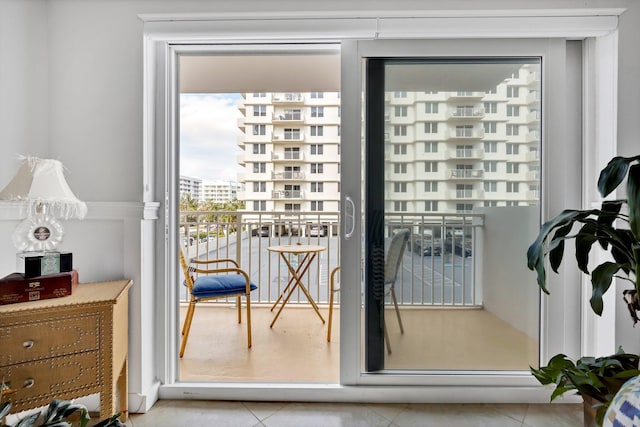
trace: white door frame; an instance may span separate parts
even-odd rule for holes
[[[132,332],[135,340],[149,333],[156,337],[154,347],[131,355],[144,371],[130,373],[140,380],[156,377],[159,398],[267,400],[277,392],[280,400],[336,401],[433,402],[547,402],[549,392],[533,385],[523,385],[520,378],[514,384],[502,378],[498,387],[487,388],[497,380],[485,375],[452,377],[445,386],[435,384],[419,387],[393,383],[383,389],[372,384],[353,386],[347,384],[363,384],[351,361],[341,365],[341,385],[295,384],[201,384],[176,382],[177,350],[177,314],[175,309],[176,247],[172,224],[166,221],[177,213],[169,211],[171,193],[177,191],[176,177],[169,174],[177,130],[173,127],[176,111],[175,47],[184,44],[270,42],[342,42],[343,52],[354,48],[356,39],[364,40],[405,38],[418,39],[465,39],[486,38],[513,39],[529,37],[588,39],[584,65],[585,77],[583,94],[584,116],[594,120],[596,132],[585,134],[585,154],[582,160],[583,177],[591,178],[616,150],[617,20],[623,9],[530,10],[442,11],[358,12],[266,14],[172,15],[139,15],[144,24],[144,124],[143,173],[145,205],[161,202],[165,209],[158,220],[158,226],[142,229],[143,248],[156,247],[155,253],[144,253],[142,258],[147,264],[142,268],[152,273],[153,286],[143,286],[140,301],[153,302],[153,310],[160,315],[157,323],[138,325]],[[610,341],[601,346],[601,331],[611,332],[616,319],[606,317],[598,320],[585,316],[581,349],[598,351],[610,346]],[[343,82],[343,104],[343,111],[355,111],[350,99],[358,97]],[[599,200],[588,180],[583,180],[587,186],[583,192],[583,203],[589,205]],[[344,357],[355,360],[350,351],[342,351]],[[345,253],[354,241],[345,241]],[[565,336],[556,340],[564,347]],[[360,236],[358,220],[354,235]],[[155,364],[143,363],[153,357]],[[556,343],[548,345],[555,350]]]

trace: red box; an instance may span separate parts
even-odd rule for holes
[[[0,279],[0,305],[39,300],[55,298],[71,295],[78,282],[78,274],[77,270],[74,271],[35,277],[27,279],[22,273],[14,273]]]

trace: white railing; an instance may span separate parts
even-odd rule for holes
[[[340,262],[340,220],[338,212],[260,212],[256,211],[230,212],[191,212],[181,211],[180,237],[181,247],[187,258],[211,259],[220,258],[235,258],[259,287],[252,294],[252,302],[272,304],[279,296],[290,277],[287,267],[278,255],[267,251],[268,246],[288,244],[319,244],[326,248],[312,265],[304,279],[310,293],[316,302],[327,303],[329,296],[329,274]],[[475,264],[477,234],[481,226],[481,216],[477,214],[387,214],[385,228],[387,239],[396,229],[407,228],[411,233],[396,286],[398,302],[404,305],[474,306],[481,304],[481,297],[477,296]],[[307,303],[303,292],[295,292],[290,303]],[[181,300],[186,298],[185,288],[181,287]],[[292,258],[292,265],[298,261]]]

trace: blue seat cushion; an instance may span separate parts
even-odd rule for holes
[[[201,276],[194,281],[193,294],[196,298],[206,298],[223,296],[227,295],[242,294],[246,293],[246,285],[245,276],[238,274],[231,274],[227,275],[223,274],[219,274],[215,275]],[[251,291],[257,289],[257,287],[254,283],[250,282]]]

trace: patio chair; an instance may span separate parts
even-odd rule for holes
[[[179,357],[183,357],[185,350],[194,313],[196,304],[201,301],[212,300],[236,295],[238,315],[238,323],[241,323],[241,296],[246,296],[248,347],[252,347],[251,320],[250,293],[258,287],[251,281],[247,273],[243,271],[235,260],[229,259],[201,260],[192,259],[188,265],[181,249],[180,252],[180,262],[185,278],[184,282],[189,292],[190,299],[182,330],[182,339]],[[207,268],[211,265],[218,265],[222,263],[226,263],[224,268]],[[199,276],[194,279],[194,274],[198,272]],[[230,263],[234,267],[227,267]]]
[[[405,333],[397,301],[395,290],[395,283],[397,279],[398,272],[410,233],[409,229],[403,229],[394,234],[389,245],[385,259],[384,290],[385,295],[390,294],[396,313],[401,333]],[[332,316],[334,293],[340,292],[339,279],[338,274],[340,267],[335,267],[330,274],[330,293],[327,340],[329,343],[331,338]],[[386,323],[384,321],[384,330],[387,353],[392,354]]]

